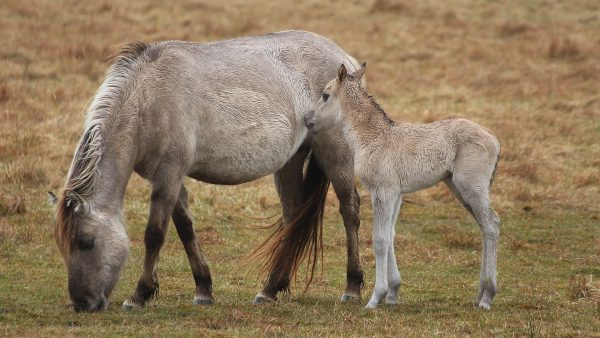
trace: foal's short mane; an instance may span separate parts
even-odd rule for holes
[[[135,76],[143,64],[149,46],[141,42],[134,42],[122,46],[119,53],[114,57],[111,65],[105,74],[104,81],[97,91],[87,110],[83,134],[73,158],[67,181],[60,197],[57,209],[57,224],[55,230],[55,239],[65,260],[70,254],[71,245],[77,233],[77,214],[83,211],[88,207],[86,201],[94,191],[98,174],[98,166],[102,155],[103,135],[111,121],[119,112],[120,108],[129,97],[130,89],[134,86]]]
[[[346,95],[355,95],[358,97],[362,96],[366,99],[368,103],[377,113],[381,114],[385,121],[393,126],[395,123],[395,121],[391,119],[383,109],[376,101],[374,97],[370,95],[365,87],[361,83],[361,79],[357,79],[354,75],[348,75],[347,77],[355,87],[350,90],[351,94],[348,94],[348,91],[346,91]]]
[[[365,92],[370,103],[373,108],[379,113],[381,113],[385,121],[392,125],[395,124],[394,120],[391,119],[383,109],[376,101],[373,96],[369,95],[365,89]]]

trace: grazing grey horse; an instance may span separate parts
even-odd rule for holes
[[[65,187],[58,200],[55,237],[68,269],[68,289],[76,311],[102,311],[108,306],[108,298],[115,285],[129,250],[129,242],[123,220],[123,202],[128,180],[134,171],[152,184],[150,213],[144,239],[146,249],[142,274],[133,293],[122,305],[127,308],[142,306],[158,292],[158,281],[155,268],[171,217],[189,260],[196,286],[194,303],[213,304],[211,274],[195,239],[183,177],[188,176],[200,181],[216,184],[238,184],[273,174],[283,210],[282,219],[261,252],[268,271],[266,283],[255,299],[256,303],[275,300],[278,292],[286,291],[298,265],[307,257],[313,265],[321,246],[323,208],[330,181],[340,201],[340,209],[346,230],[348,254],[347,288],[342,297],[343,301],[359,297],[363,279],[358,250],[359,198],[354,185],[353,158],[338,129],[315,136],[308,135],[303,120],[341,64],[358,70],[358,63],[330,40],[313,33],[298,31],[276,33],[208,43],[168,41],[149,44],[137,43],[126,45],[114,61],[88,109],[83,133],[72,162]]]
[[[443,181],[474,217],[480,227],[483,240],[483,248],[477,306],[490,310],[492,300],[496,293],[496,260],[500,221],[498,216],[491,206],[489,192],[492,179],[497,165],[500,148],[498,140],[489,131],[473,122],[465,119],[451,119],[425,124],[402,123],[391,120],[361,84],[366,65],[351,75],[347,74],[346,66],[341,65],[337,77],[328,83],[314,112],[308,113],[305,122],[311,131],[316,133],[341,124],[345,138],[355,155],[356,174],[370,191],[373,208],[373,247],[376,258],[376,281],[372,296],[366,308],[375,308],[385,296],[386,304],[397,304],[397,293],[400,286],[400,276],[394,252],[395,225],[400,208],[403,194],[421,190]]]

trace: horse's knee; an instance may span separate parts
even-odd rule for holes
[[[149,225],[145,231],[144,238],[144,242],[147,250],[156,250],[160,248],[163,244],[165,240],[166,231],[158,226],[154,225]]]

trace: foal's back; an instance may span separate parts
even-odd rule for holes
[[[414,192],[431,186],[452,175],[456,168],[457,162],[468,161],[477,161],[484,165],[495,162],[499,151],[499,145],[495,137],[484,128],[472,121],[460,118],[452,118],[424,124],[402,123],[396,122],[389,132],[381,136],[379,140],[363,151],[362,159],[357,165],[357,172],[367,186],[387,186],[399,189],[404,193]]]

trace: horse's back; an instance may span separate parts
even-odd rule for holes
[[[188,175],[207,182],[226,184],[240,183],[270,174],[281,168],[303,143],[307,133],[302,121],[304,114],[308,112],[329,78],[335,76],[337,64],[350,62],[347,55],[333,42],[313,33],[290,31],[207,43],[175,41],[160,42],[150,45],[147,53],[151,56],[138,82],[142,88],[138,91],[143,98],[140,111],[143,128],[141,142],[148,152],[145,162],[165,161],[160,154],[172,157],[171,149],[178,149],[178,158],[167,160],[181,162]]]

